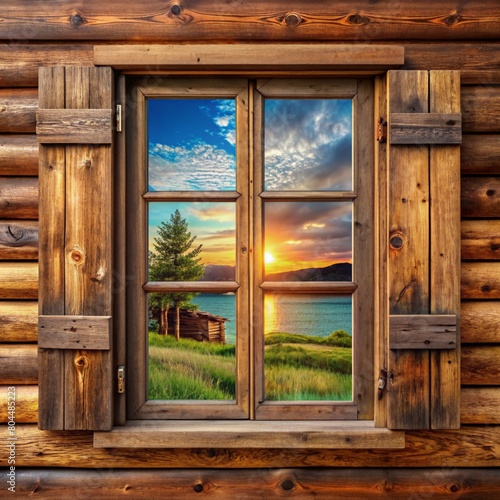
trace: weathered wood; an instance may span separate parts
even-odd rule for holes
[[[38,105],[38,95],[36,89],[0,89],[0,111],[1,115],[0,128],[0,133],[34,133],[36,126],[36,112]]]
[[[461,295],[462,299],[500,299],[500,263],[494,262],[484,262],[478,263],[466,262],[461,265]]]
[[[388,448],[397,449],[404,448],[404,433],[376,427],[369,421],[352,422],[347,421],[325,422],[277,421],[270,426],[268,422],[256,421],[212,421],[187,420],[166,422],[144,421],[136,421],[125,426],[116,427],[110,432],[94,432],[94,446],[98,448],[190,448],[194,447],[223,448],[307,448],[317,449],[328,448],[342,448],[371,449]]]
[[[500,343],[500,309],[500,302],[496,301],[466,301],[461,303],[461,313],[460,330],[462,343]]]
[[[21,495],[36,495],[40,498],[65,498],[73,496],[76,491],[84,491],[88,497],[97,500],[124,498],[132,495],[136,499],[165,498],[172,500],[183,500],[199,494],[221,498],[229,498],[235,496],[235,488],[238,500],[253,500],[257,498],[282,498],[286,496],[305,497],[310,496],[319,500],[330,500],[334,498],[357,500],[361,498],[369,500],[384,496],[396,500],[406,500],[410,498],[426,498],[439,499],[456,497],[479,500],[500,496],[500,471],[492,469],[479,471],[473,468],[451,469],[370,469],[360,470],[355,468],[333,469],[292,469],[288,468],[260,470],[225,470],[207,469],[202,471],[194,469],[178,470],[166,470],[120,471],[109,469],[92,470],[76,469],[70,470],[50,469],[23,469],[16,471],[16,494]],[[4,472],[1,480],[5,483],[8,479]]]
[[[18,438],[16,463],[17,467],[65,467],[75,468],[79,467],[109,469],[111,463],[113,468],[163,469],[172,467],[205,469],[209,468],[232,469],[251,467],[312,467],[316,466],[355,467],[392,467],[396,468],[409,467],[462,467],[500,467],[500,426],[467,426],[459,430],[439,431],[434,430],[405,432],[406,447],[400,450],[356,450],[266,449],[186,449],[154,450],[138,448],[134,450],[98,449],[93,447],[93,433],[64,431],[56,432],[39,431],[34,425],[16,425],[16,434]]]
[[[38,221],[32,221],[10,220],[8,221],[0,221],[0,260],[36,260],[38,256]]]
[[[110,315],[101,317],[95,316],[42,316],[39,317],[39,324],[38,345],[43,348],[62,349],[110,350],[110,339],[112,324]]]
[[[20,262],[3,262],[0,266],[0,299],[37,299],[38,293],[38,267],[36,263]]]
[[[462,371],[461,376],[463,385],[498,385],[500,378],[500,346],[473,346],[465,345],[462,350]]]
[[[461,422],[464,424],[500,424],[500,388],[496,387],[492,388],[478,387],[464,387],[461,391]]]
[[[463,86],[461,92],[462,107],[463,127],[463,132],[500,132],[500,90],[498,86],[478,85],[476,86]]]
[[[496,175],[500,174],[500,135],[494,135],[490,134],[478,135],[464,134],[461,149],[461,170],[462,174],[487,175]]]
[[[5,177],[0,179],[0,218],[23,219],[38,219],[38,180],[34,177]]]
[[[34,342],[37,340],[38,324],[38,304],[34,301],[0,301],[0,342]]]
[[[15,396],[15,420],[16,424],[23,423],[36,423],[38,416],[38,387],[35,385],[14,385],[14,391],[12,391],[12,386],[0,385],[0,423],[4,424],[10,420],[10,416],[8,413],[8,408],[9,396]],[[10,403],[14,402],[11,398]]]
[[[454,2],[416,3],[398,7],[389,1],[375,3],[365,0],[358,2],[355,7],[347,0],[342,0],[325,8],[321,0],[308,1],[306,5],[297,1],[276,0],[271,4],[266,0],[255,0],[252,5],[217,2],[198,0],[183,4],[166,4],[158,0],[148,0],[138,4],[127,0],[118,5],[101,3],[97,0],[89,0],[80,11],[66,1],[59,2],[44,10],[30,5],[21,7],[16,0],[5,0],[2,13],[3,22],[0,28],[0,38],[13,40],[131,40],[140,41],[205,39],[210,40],[369,40],[397,39],[416,40],[457,40],[498,39],[500,31],[498,26],[499,8],[496,0],[484,0],[479,3],[458,5]]]
[[[50,143],[83,144],[111,144],[112,138],[112,127],[113,111],[110,109],[91,109],[77,110],[63,109],[59,110],[55,109],[40,109],[37,113],[37,139],[39,143],[50,144]],[[86,168],[90,168],[92,166],[85,164]]]
[[[43,66],[66,65],[93,65],[93,47],[90,45],[51,44],[39,45],[20,43],[4,43],[0,45],[0,87],[37,87],[38,83],[38,67]]]
[[[390,328],[389,332],[390,338],[389,349],[455,349],[457,346],[457,318],[453,315],[444,315],[435,314],[431,315],[394,315],[390,316]]]
[[[460,144],[462,139],[461,128],[461,115],[454,113],[391,113],[389,121],[389,126],[390,140],[392,145],[397,144]]]
[[[500,212],[500,177],[467,177],[462,179],[461,188],[461,213],[463,218],[497,218]]]
[[[38,371],[37,348],[36,344],[20,344],[0,345],[0,385],[11,385],[18,384],[23,385],[36,384],[38,380]]]
[[[461,256],[463,260],[500,260],[500,220],[464,220],[461,224]]]
[[[176,291],[181,292],[185,291],[198,292],[205,292],[220,293],[235,292],[240,286],[236,281],[214,282],[168,282],[148,282],[143,285],[143,291],[151,293],[174,292]]]
[[[0,135],[0,176],[6,176],[10,175],[15,176],[38,176],[38,144],[35,135]]]

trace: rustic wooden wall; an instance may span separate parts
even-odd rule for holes
[[[7,422],[6,387],[17,386],[17,465],[28,468],[18,472],[19,488],[46,498],[68,491],[68,484],[83,489],[93,485],[93,498],[111,498],[132,493],[149,497],[159,490],[179,499],[194,491],[223,495],[230,490],[239,498],[253,498],[263,490],[270,496],[315,492],[319,498],[330,498],[334,492],[346,498],[371,498],[390,491],[395,499],[421,492],[426,498],[467,494],[467,498],[487,498],[484,493],[500,495],[500,476],[497,470],[457,469],[464,467],[500,467],[500,42],[500,6],[497,0],[420,2],[372,1],[307,2],[230,0],[225,2],[203,0],[122,2],[70,2],[61,0],[29,7],[13,0],[4,0],[0,17],[0,145],[0,422]],[[47,432],[37,431],[37,333],[38,149],[34,135],[37,104],[37,71],[39,65],[69,64],[91,65],[93,44],[109,41],[141,42],[214,41],[339,41],[401,43],[405,45],[407,69],[460,69],[462,73],[462,98],[464,137],[462,151],[462,300],[461,323],[462,349],[462,429],[443,432],[424,431],[407,433],[407,449],[397,451],[323,450],[317,452],[280,450],[113,450],[93,449],[91,433]],[[186,468],[185,473],[136,471],[111,472],[111,468],[173,468]],[[38,469],[48,467],[82,468],[75,480],[73,471]],[[286,467],[339,467],[343,469],[282,469]],[[228,468],[267,468],[263,470],[226,472]],[[359,474],[356,467],[379,467]],[[241,486],[238,495],[230,488],[235,481]],[[419,472],[399,468],[419,467]],[[263,478],[257,487],[255,477]]]

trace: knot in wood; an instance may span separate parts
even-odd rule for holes
[[[283,482],[281,486],[283,490],[288,491],[292,490],[294,487],[295,486],[293,481],[289,479],[288,479],[284,481]]]
[[[395,232],[390,235],[390,241],[389,241],[391,249],[395,250],[399,250],[403,247],[404,243],[403,233],[399,232]]]
[[[203,490],[204,489],[203,484],[199,483],[193,486],[193,490],[198,493],[201,493]]]
[[[349,24],[358,25],[365,25],[369,23],[370,22],[369,18],[366,17],[359,14],[352,14],[347,17],[347,21]]]
[[[80,14],[70,15],[70,21],[72,25],[76,27],[80,26],[85,23],[85,21],[83,17]]]
[[[180,14],[182,10],[182,6],[180,4],[176,3],[175,3],[171,5],[170,10],[171,14],[176,16]]]
[[[22,239],[25,235],[25,229],[21,226],[12,225],[8,225],[7,230],[8,236],[17,242],[18,241]]]
[[[70,260],[71,259],[72,263],[78,266],[82,265],[84,263],[85,259],[85,255],[83,251],[78,248],[74,248],[70,251],[69,256]]]
[[[444,21],[448,26],[452,26],[462,21],[462,17],[457,13],[455,13],[445,18]]]
[[[284,19],[286,26],[291,27],[295,27],[299,25],[303,22],[303,19],[301,15],[297,13],[293,12],[286,14]]]
[[[88,365],[88,361],[86,357],[84,356],[77,356],[74,361],[74,363],[75,367],[79,370],[81,370],[87,367]]]

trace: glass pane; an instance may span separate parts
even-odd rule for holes
[[[148,99],[148,153],[149,191],[203,191],[236,190],[236,110],[235,101],[230,99]]]
[[[148,400],[234,400],[236,388],[236,364],[235,351],[236,331],[235,294],[157,293],[149,295],[148,317],[149,327]]]
[[[315,400],[352,401],[352,300],[350,296],[307,294],[287,294],[267,293],[264,300],[265,342],[264,362],[265,398],[272,401]]]
[[[149,281],[222,281],[235,279],[235,203],[195,202],[158,202],[149,204]]]
[[[297,191],[310,190],[352,190],[352,101],[337,99],[266,99],[265,104],[264,137],[265,190],[293,190]]]
[[[278,281],[351,281],[352,253],[352,202],[268,202],[264,208],[264,258],[265,280]]]

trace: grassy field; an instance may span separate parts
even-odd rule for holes
[[[352,400],[352,358],[351,337],[344,332],[338,331],[325,338],[289,334],[279,332],[266,335],[265,344],[265,384],[266,400]],[[182,339],[178,342],[172,337],[149,333],[149,399],[162,400],[228,400],[235,399],[235,379],[236,367],[234,346],[200,342]]]

